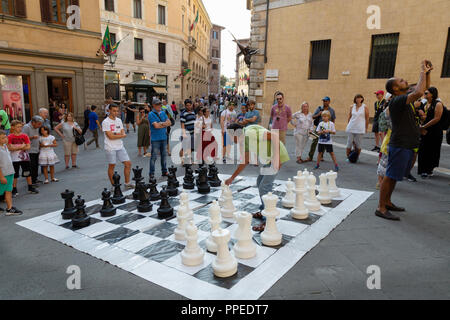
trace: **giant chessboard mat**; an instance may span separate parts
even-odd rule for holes
[[[87,203],[86,213],[91,216],[91,225],[77,230],[73,229],[71,221],[62,219],[61,214],[65,203],[61,199],[61,210],[17,223],[21,226],[97,258],[190,299],[201,300],[249,300],[258,299],[311,250],[346,218],[370,197],[373,193],[355,190],[341,189],[341,197],[333,199],[332,203],[309,215],[307,220],[295,220],[291,218],[289,210],[282,208],[280,200],[277,206],[281,214],[277,219],[277,227],[283,236],[281,245],[274,247],[267,247],[262,244],[259,232],[254,232],[253,239],[257,245],[257,257],[248,260],[238,259],[238,273],[229,278],[219,278],[213,275],[212,262],[216,255],[206,252],[203,265],[192,267],[181,264],[181,253],[187,242],[174,240],[174,231],[177,225],[177,219],[159,220],[156,211],[159,206],[159,202],[154,202],[152,212],[140,214],[137,210],[137,202],[132,199],[132,190],[123,193],[128,196],[125,204],[118,205],[116,215],[109,218],[102,218],[99,212],[102,205],[102,200],[95,200]],[[208,210],[212,201],[217,200],[221,193],[220,188],[211,188],[211,194],[201,195],[195,190],[188,191],[190,200],[190,207],[194,213],[194,223],[198,226],[199,245],[206,250],[206,240],[210,234],[209,215]],[[234,201],[237,210],[255,213],[259,211],[260,200],[255,177],[238,177],[232,186]],[[236,241],[233,236],[238,226],[233,219],[222,219],[221,228],[230,230],[232,238],[229,245],[230,249]],[[275,180],[273,192],[281,198],[285,195],[285,181]],[[179,195],[169,200],[175,211],[179,205]],[[253,219],[252,225],[261,224],[260,220]],[[226,175],[218,175],[223,180],[230,177]],[[159,190],[164,183],[159,183]],[[182,186],[182,178],[178,178]]]

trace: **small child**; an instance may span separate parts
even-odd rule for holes
[[[11,123],[11,133],[8,137],[8,148],[11,153],[11,156],[15,172],[13,185],[12,196],[14,197],[18,196],[17,185],[17,180],[20,175],[20,169],[22,169],[22,176],[26,178],[28,186],[28,192],[34,194],[38,194],[39,192],[32,184],[31,174],[31,170],[30,157],[27,151],[30,149],[30,140],[28,136],[22,132],[23,122],[14,119]]]
[[[45,178],[44,184],[49,184],[48,175],[48,167],[50,167],[51,182],[58,182],[59,180],[54,177],[54,165],[59,162],[59,160],[53,148],[57,147],[57,143],[55,137],[52,135],[50,135],[50,129],[44,126],[40,128],[40,132],[41,136],[39,140],[40,144],[39,165],[43,167],[43,171]]]
[[[318,125],[316,130],[320,136],[318,146],[318,156],[317,163],[314,169],[318,169],[322,160],[324,152],[326,151],[330,154],[335,166],[335,171],[338,172],[339,168],[333,149],[331,135],[336,133],[335,127],[334,123],[330,121],[331,115],[330,111],[323,111],[321,116],[323,121]]]
[[[17,216],[22,214],[22,212],[16,208],[12,206],[12,195],[14,176],[15,172],[10,153],[7,146],[8,142],[8,138],[5,131],[0,130],[0,196],[4,195],[5,199],[7,205],[6,216]],[[0,211],[4,211],[1,208]]]

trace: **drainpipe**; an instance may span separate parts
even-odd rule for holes
[[[264,63],[267,63],[267,50],[268,34],[269,16],[269,8],[270,0],[267,0],[266,15],[266,22],[265,37],[265,41],[264,58]]]

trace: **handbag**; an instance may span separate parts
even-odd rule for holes
[[[75,144],[79,146],[84,144],[85,142],[85,138],[83,134],[80,134],[74,127],[73,132],[73,134],[75,138]]]

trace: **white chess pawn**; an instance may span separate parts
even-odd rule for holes
[[[188,266],[196,266],[202,264],[203,262],[205,252],[200,247],[198,243],[198,229],[191,220],[186,227],[186,233],[187,245],[181,253],[182,263]]]
[[[180,196],[180,207],[184,207],[186,208],[187,216],[188,216],[187,221],[193,221],[194,215],[193,211],[190,209],[189,202],[189,196],[186,192],[182,192]]]
[[[224,196],[225,192],[227,186],[226,186],[225,182],[222,182],[221,187],[221,194],[218,200],[219,206],[222,207],[223,207]]]
[[[211,228],[211,233],[209,237],[208,237],[206,241],[207,251],[214,253],[218,252],[217,251],[217,245],[214,241],[212,237],[212,233],[220,228],[220,225],[222,221],[221,215],[220,208],[217,202],[218,201],[213,201],[213,203],[209,210],[209,214],[210,216],[209,221]]]
[[[181,206],[180,206],[177,211],[177,217],[178,223],[177,227],[174,232],[176,241],[177,240],[182,241],[186,240],[186,229],[188,217],[187,211],[185,207]]]
[[[330,196],[333,198],[340,197],[341,193],[339,189],[336,185],[337,176],[338,176],[337,172],[329,171],[331,172],[327,173],[328,183]]]
[[[222,217],[225,218],[234,218],[234,214],[236,211],[236,209],[233,203],[233,197],[231,189],[227,186],[226,185],[224,192],[223,199],[223,204],[221,208]]]
[[[294,179],[296,188],[295,189],[295,194],[296,198],[294,207],[291,211],[291,215],[293,219],[303,220],[308,219],[309,215],[309,211],[308,210],[305,206],[304,201],[305,185],[306,179],[305,175],[295,176]]]
[[[294,207],[295,201],[295,195],[293,191],[294,189],[294,184],[290,178],[289,178],[287,182],[286,183],[286,194],[284,198],[282,200],[282,206],[289,209]]]
[[[262,215],[266,217],[266,225],[265,229],[261,234],[261,239],[263,244],[267,246],[276,246],[282,243],[282,234],[278,231],[276,223],[276,219],[280,214],[276,207],[277,202],[279,198],[271,193],[265,195],[263,197],[265,208],[262,212]]]
[[[319,178],[320,180],[319,190],[319,194],[317,197],[321,204],[330,204],[332,199],[329,193],[327,178],[327,175],[325,174],[321,174]]]
[[[234,237],[237,241],[233,249],[236,258],[244,259],[248,259],[252,258],[256,256],[256,246],[252,239],[253,237],[252,228],[251,230],[252,215],[246,212],[238,212],[235,214],[235,218],[238,224],[238,228],[235,232]]]
[[[228,247],[228,244],[231,238],[230,231],[228,230],[224,230],[219,228],[219,229],[213,232],[212,236],[218,247],[217,256],[212,263],[214,274],[218,277],[224,278],[233,276],[237,271],[237,261],[235,257],[231,253]]]
[[[308,180],[308,196],[305,202],[305,204],[309,211],[313,211],[313,212],[321,210],[320,209],[320,202],[317,200],[316,195],[316,177],[313,175],[309,175]]]

